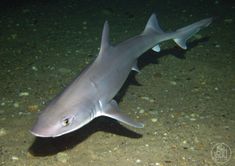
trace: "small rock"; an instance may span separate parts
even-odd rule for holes
[[[27,111],[30,112],[38,112],[39,108],[39,106],[37,105],[30,105],[27,107]]]
[[[67,163],[67,162],[69,158],[68,154],[63,152],[59,152],[58,154],[57,152],[56,158],[57,160],[63,163]]]
[[[142,114],[146,111],[144,109],[140,109],[139,113]]]
[[[153,118],[150,120],[154,123],[157,122],[157,118]]]
[[[141,163],[141,161],[142,160],[138,159],[137,158],[136,163]]]
[[[178,84],[174,81],[170,81],[170,84],[175,85],[176,85]]]
[[[4,110],[0,110],[0,115],[5,113],[5,111]]]
[[[189,115],[192,117],[195,117],[195,114],[193,113]]]
[[[101,11],[104,15],[111,15],[113,13],[113,9],[109,8],[106,8]]]
[[[16,102],[12,105],[16,108],[20,107],[19,106],[19,103],[17,102]]]
[[[12,156],[12,158],[11,156],[12,160],[18,160],[20,159],[16,156]]]
[[[23,92],[19,93],[19,95],[20,97],[25,96],[29,96],[29,92]]]
[[[36,66],[32,66],[32,70],[37,71],[38,71],[38,68]]]
[[[22,12],[23,14],[28,13],[30,13],[30,9],[23,9]]]
[[[143,96],[142,95],[141,99],[149,101],[151,99],[149,97]]]
[[[4,136],[8,133],[7,132],[4,128],[1,128],[0,131],[0,137],[3,136]]]
[[[215,45],[216,48],[220,48],[220,45],[218,44]]]
[[[150,99],[149,102],[154,103],[154,99]]]
[[[21,115],[19,116],[23,115],[23,112],[19,112],[18,115]]]
[[[228,18],[223,20],[225,21],[223,22],[228,23],[232,23],[233,21],[233,19]]]
[[[218,5],[220,3],[218,2],[220,1],[216,0],[214,2],[215,5]]]
[[[196,34],[194,35],[195,39],[197,39],[198,40],[202,38],[202,35],[198,34]]]
[[[11,34],[10,37],[11,35],[11,39],[13,39],[13,40],[17,38],[17,34]]]
[[[194,118],[190,118],[191,121],[196,121],[196,119]]]
[[[67,74],[71,73],[71,70],[66,68],[61,68],[57,70],[62,74]]]

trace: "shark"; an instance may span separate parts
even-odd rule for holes
[[[143,128],[144,124],[132,119],[121,110],[114,98],[126,80],[131,70],[139,72],[137,64],[137,59],[145,52],[150,49],[159,53],[160,49],[159,43],[172,39],[177,45],[183,49],[187,49],[186,43],[189,38],[203,28],[208,26],[212,22],[212,18],[207,18],[171,32],[164,32],[159,25],[156,15],[153,13],[150,17],[142,33],[115,45],[111,45],[109,38],[109,26],[108,21],[105,21],[103,28],[100,48],[99,52],[94,61],[85,67],[78,77],[73,80],[63,91],[52,100],[49,103],[43,111],[41,111],[34,125],[30,131],[35,137],[58,137],[79,129],[90,122],[94,119],[101,116],[105,116],[127,125],[137,128]]]

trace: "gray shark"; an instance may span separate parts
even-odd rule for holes
[[[93,120],[95,118],[101,116],[106,116],[133,127],[140,128],[144,127],[144,124],[134,121],[122,112],[119,108],[117,102],[113,99],[124,83],[128,76],[131,70],[139,71],[137,64],[138,57],[151,48],[156,52],[160,51],[159,43],[171,39],[183,49],[186,49],[186,41],[201,29],[208,26],[212,22],[212,18],[207,18],[172,32],[164,32],[160,27],[156,18],[155,14],[152,14],[147,23],[143,32],[119,44],[112,46],[109,41],[109,26],[107,21],[104,23],[99,54],[93,62],[84,69],[81,73],[62,93],[55,97],[41,113],[31,131],[32,134],[38,137],[57,137],[76,130],[82,127]]]

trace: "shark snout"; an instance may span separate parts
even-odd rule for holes
[[[36,123],[30,131],[30,134],[31,132],[34,136],[39,137],[55,137],[53,136],[57,135],[58,130],[60,126],[57,124],[49,125],[51,124],[44,122],[43,124],[42,121],[37,121]]]
[[[38,137],[53,137],[50,135],[45,135],[45,133],[40,133],[33,131],[35,130],[30,130],[30,133],[35,136]]]
[[[30,131],[30,133],[37,137],[52,137],[53,136],[51,132],[49,131],[51,130],[39,128],[36,126],[34,126]]]

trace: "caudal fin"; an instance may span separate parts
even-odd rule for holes
[[[178,45],[183,49],[187,49],[186,42],[186,41],[201,29],[208,26],[212,21],[212,18],[208,18],[201,20],[185,27],[181,28],[177,30],[176,30],[175,34],[175,38],[174,36],[173,39],[176,43]]]

